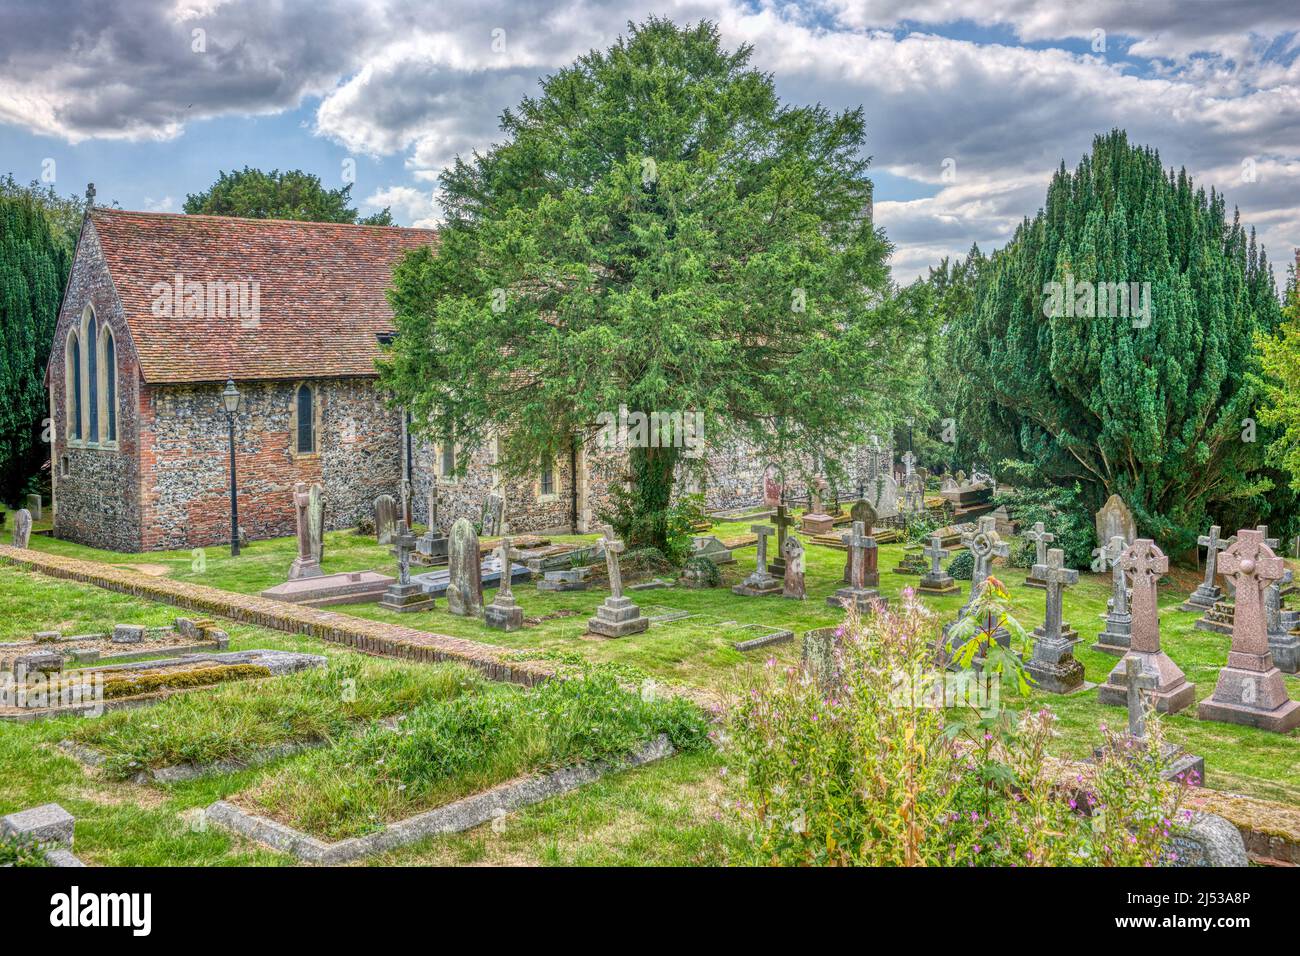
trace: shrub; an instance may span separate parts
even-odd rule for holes
[[[1018,547],[1013,548],[1010,559],[1011,566],[1027,568],[1032,565],[1036,555],[1035,544],[1022,536],[1038,521],[1043,521],[1046,530],[1056,537],[1051,547],[1063,549],[1066,567],[1086,569],[1090,566],[1095,539],[1095,524],[1091,513],[1081,500],[1078,485],[1072,488],[1057,487],[1027,488],[997,494],[994,499],[996,504],[1006,506],[1009,513],[1017,523],[1022,537]]]
[[[729,713],[724,749],[737,813],[748,834],[751,862],[779,865],[1124,865],[1158,863],[1176,820],[1181,788],[1161,786],[1157,720],[1150,749],[1136,755],[1122,750],[1062,781],[1046,753],[1053,726],[1051,711],[1041,710],[1023,718],[988,699],[942,705],[943,671],[934,672],[932,654],[939,633],[935,618],[907,595],[902,606],[863,619],[851,612],[838,632],[837,675],[820,685],[795,667],[778,667],[774,660],[751,674]]]
[[[712,588],[720,585],[722,580],[720,569],[712,560],[703,556],[695,556],[687,560],[683,570],[683,574],[689,583],[695,584],[695,586]]]
[[[48,865],[43,852],[36,843],[30,840],[13,837],[0,838],[0,868],[9,866],[18,867],[43,867]]]
[[[973,557],[969,550],[962,550],[952,558],[947,567],[947,573],[956,580],[971,580],[973,573]]]

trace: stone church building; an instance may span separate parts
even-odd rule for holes
[[[53,428],[52,467],[56,536],[101,548],[130,552],[215,546],[229,542],[229,429],[221,391],[232,380],[242,397],[233,421],[240,529],[251,540],[294,534],[293,484],[300,481],[323,483],[328,529],[347,528],[372,515],[376,496],[397,495],[409,477],[414,519],[425,523],[429,493],[436,492],[442,527],[461,516],[477,517],[489,491],[504,495],[511,531],[595,531],[598,511],[623,468],[624,452],[579,448],[529,477],[506,479],[495,466],[495,448],[435,447],[408,434],[404,413],[379,394],[374,364],[395,330],[386,292],[394,263],[409,249],[437,242],[437,232],[417,229],[134,212],[93,206],[85,217],[56,328],[46,377]],[[706,502],[716,510],[761,502],[763,461],[734,449],[707,454]],[[848,474],[864,475],[863,449],[852,449]],[[889,468],[888,449],[876,464]]]

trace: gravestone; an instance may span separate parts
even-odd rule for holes
[[[396,500],[390,495],[385,494],[376,498],[374,505],[374,518],[377,543],[381,545],[393,545],[396,536],[397,508]]]
[[[27,549],[29,545],[32,523],[32,515],[27,509],[20,509],[15,515],[12,533],[12,547]]]
[[[428,529],[417,542],[417,553],[425,564],[432,565],[442,563],[446,560],[448,551],[448,538],[442,533],[439,521],[437,487],[431,487],[427,495]]]
[[[1112,537],[1107,545],[1094,551],[1099,560],[1110,567],[1112,578],[1112,595],[1104,627],[1091,649],[1123,657],[1129,651],[1131,639],[1132,615],[1128,606],[1128,588],[1127,579],[1121,561],[1125,546],[1123,538],[1117,535]]]
[[[1132,596],[1130,648],[1125,656],[1108,675],[1107,681],[1097,689],[1100,703],[1116,706],[1127,706],[1128,695],[1126,674],[1130,657],[1138,661],[1144,674],[1154,678],[1154,686],[1149,693],[1155,708],[1163,713],[1177,713],[1195,701],[1195,685],[1189,682],[1182,671],[1161,648],[1158,616],[1157,581],[1170,568],[1168,559],[1152,540],[1139,538],[1125,549],[1119,563],[1120,567],[1132,577]]]
[[[802,516],[801,530],[808,534],[825,534],[831,532],[834,527],[834,518],[826,512],[824,506],[825,480],[819,477],[814,479],[810,487],[810,502],[808,511]]]
[[[942,569],[941,561],[949,554],[942,544],[942,535],[931,534],[928,545],[922,554],[931,561],[930,568],[922,577],[918,585],[918,592],[937,596],[960,593],[960,587],[953,578]]]
[[[523,627],[523,612],[513,597],[510,574],[502,574],[499,585],[493,600],[484,610],[484,623],[490,628],[509,632]],[[510,562],[519,555],[512,550],[510,537],[503,534],[498,551],[502,568],[510,567]]]
[[[782,502],[784,495],[784,483],[780,468],[774,464],[768,464],[765,468],[763,474],[763,496],[765,506],[769,508],[777,508]]]
[[[1063,590],[1078,582],[1078,571],[1064,567],[1064,553],[1062,549],[1049,549],[1044,563],[1034,565],[1033,572],[1044,584],[1046,592],[1046,608],[1044,624],[1033,631],[1034,643],[1030,660],[1026,664],[1026,669],[1033,678],[1038,689],[1051,693],[1068,694],[1082,687],[1084,683],[1084,670],[1082,665],[1073,655],[1073,648],[1078,642],[1077,636],[1063,623]]]
[[[501,534],[504,514],[504,500],[499,494],[491,493],[485,498],[481,520],[482,536],[487,537],[494,537]]]
[[[448,551],[448,568],[449,576],[446,594],[449,612],[460,616],[477,617],[483,612],[483,594],[482,573],[479,540],[470,521],[461,517],[452,526]]]
[[[1055,541],[1055,536],[1045,530],[1045,525],[1041,521],[1034,524],[1033,529],[1025,533],[1024,538],[1035,545],[1036,552],[1034,564],[1025,582],[1025,586],[1040,589],[1045,589],[1046,583],[1036,577],[1037,567],[1047,565],[1047,554],[1049,545]]]
[[[693,537],[692,542],[692,556],[704,557],[718,565],[735,563],[735,559],[731,551],[715,535]]]
[[[398,499],[400,506],[399,516],[401,520],[405,521],[408,529],[412,528],[414,522],[412,506],[413,488],[412,483],[409,478],[402,478],[399,482],[399,494]]]
[[[867,483],[866,489],[868,502],[872,505],[878,520],[895,518],[899,515],[898,504],[898,485],[895,479],[889,474],[882,472],[875,476],[874,480]]]
[[[27,509],[31,514],[33,520],[38,521],[42,519],[43,511],[43,504],[41,494],[29,494],[27,497]]]
[[[842,540],[848,549],[851,565],[851,578],[849,586],[839,589],[825,600],[829,607],[842,607],[853,606],[861,613],[871,610],[873,601],[883,605],[886,601],[874,587],[865,586],[866,550],[877,547],[874,539],[865,533],[862,523],[854,522],[851,533],[842,535]]]
[[[114,627],[110,639],[113,644],[136,644],[143,643],[146,637],[147,631],[143,625],[119,624]]]
[[[836,628],[826,627],[806,631],[802,638],[801,664],[808,674],[822,689],[827,689],[835,684],[837,668],[835,660],[836,640]]]
[[[1242,724],[1284,734],[1300,725],[1300,704],[1290,699],[1282,674],[1272,660],[1267,637],[1263,592],[1283,575],[1285,564],[1266,543],[1266,531],[1240,530],[1235,541],[1220,558],[1220,572],[1234,585],[1236,597],[1232,642],[1226,666],[1220,670],[1214,693],[1199,704],[1198,718]]]
[[[1216,583],[1218,553],[1228,547],[1228,542],[1220,538],[1220,526],[1211,526],[1209,533],[1198,537],[1198,546],[1206,548],[1205,577],[1179,609],[1187,611],[1209,611],[1223,598],[1223,591]]]
[[[801,600],[806,599],[805,572],[805,548],[796,536],[790,535],[785,540],[783,547],[783,555],[785,567],[782,597]]]
[[[860,499],[850,509],[850,516],[851,522],[861,522],[868,537],[873,534],[876,521],[876,515],[874,509],[869,502],[861,499],[863,488],[860,484],[859,489]],[[872,554],[872,563],[865,579],[867,587],[878,587],[878,573],[873,580],[872,575],[876,570],[876,556]],[[852,553],[847,553],[842,581],[846,585],[851,584]]]
[[[1292,615],[1285,610],[1283,604],[1283,589],[1292,583],[1294,576],[1290,568],[1284,568],[1282,577],[1272,583],[1266,590],[1265,603],[1269,650],[1278,669],[1285,673],[1295,674],[1300,666],[1300,635],[1293,633],[1294,623],[1290,620]]]
[[[751,526],[750,530],[757,535],[756,569],[743,582],[732,587],[733,593],[744,596],[765,596],[780,592],[783,586],[781,581],[770,573],[767,566],[767,542],[775,530],[769,525],[759,524]]]
[[[1154,674],[1146,673],[1137,657],[1131,656],[1124,659],[1124,683],[1128,722],[1126,739],[1113,752],[1123,759],[1141,758],[1149,746],[1146,734],[1146,721],[1151,707],[1146,694],[1156,689],[1157,679]],[[1167,741],[1162,744],[1160,755],[1160,778],[1169,782],[1182,782],[1198,786],[1204,785],[1205,767],[1203,758],[1184,752],[1176,745]],[[1100,761],[1105,755],[1105,746],[1094,749],[1094,761]]]
[[[324,520],[323,494],[319,483],[313,483],[310,489],[304,482],[297,482],[293,493],[298,553],[291,565],[288,575],[289,581],[307,578],[319,577],[323,575],[320,565],[322,551]]]
[[[978,521],[975,530],[963,533],[961,541],[971,553],[973,561],[971,587],[967,602],[958,612],[957,620],[944,627],[943,638],[945,642],[950,631],[961,618],[965,616],[976,603],[980,592],[985,585],[991,573],[992,563],[995,557],[1009,557],[1011,550],[996,531],[994,519],[990,516],[982,516]],[[1002,647],[1010,647],[1010,633],[1003,627],[999,626],[991,638]],[[950,651],[954,654],[965,642],[953,645]]]
[[[596,610],[596,616],[587,621],[588,631],[610,638],[618,638],[642,632],[649,628],[649,620],[641,616],[640,608],[623,594],[619,556],[625,549],[624,543],[606,533],[604,545],[611,593]]]
[[[400,613],[406,613],[431,609],[434,605],[434,599],[425,594],[419,585],[411,580],[410,571],[410,558],[415,546],[415,538],[408,530],[405,520],[397,520],[394,541],[397,552],[399,571],[398,579],[386,589],[379,602],[381,606]]]
[[[1134,517],[1130,509],[1117,494],[1113,494],[1095,515],[1095,524],[1098,546],[1106,546],[1112,538],[1118,536],[1123,538],[1126,546],[1136,540],[1137,531]]]
[[[777,507],[776,512],[770,520],[776,530],[777,536],[775,554],[770,563],[770,569],[774,574],[783,575],[785,570],[784,546],[789,530],[794,523],[793,518],[789,516],[785,504],[781,503]]]

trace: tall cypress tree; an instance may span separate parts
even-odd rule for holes
[[[1156,150],[1130,145],[1122,130],[1095,138],[1093,148],[1072,173],[1061,165],[1048,188],[1046,204],[982,270],[971,311],[952,331],[962,431],[988,459],[1019,462],[1019,472],[1045,484],[1080,485],[1090,508],[1116,492],[1133,508],[1143,532],[1178,550],[1189,546],[1209,517],[1228,527],[1268,519],[1270,480],[1262,469],[1264,445],[1249,431],[1258,389],[1251,377],[1255,334],[1275,329],[1281,316],[1265,254],[1236,218],[1227,222],[1223,197],[1196,187],[1185,171],[1165,172]],[[1116,283],[1150,293],[1146,309],[1106,309],[1096,293]]]
[[[49,446],[42,434],[48,407],[43,378],[64,285],[70,268],[74,240],[47,214],[40,190],[15,187],[10,177],[0,187],[0,333],[5,347],[0,351],[0,497],[13,501],[49,456]]]

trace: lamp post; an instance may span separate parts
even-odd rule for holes
[[[241,396],[234,384],[233,379],[229,379],[221,394],[223,405],[227,416],[229,443],[231,539],[231,556],[239,556],[239,546],[235,449],[235,415],[239,408]]]

